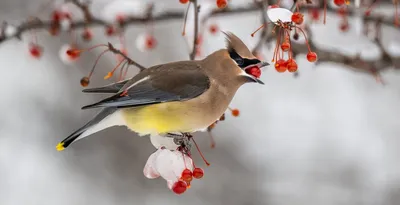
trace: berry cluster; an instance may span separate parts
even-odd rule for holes
[[[298,38],[298,31],[302,32],[305,38],[308,49],[307,58],[309,62],[317,62],[317,54],[314,52],[312,52],[306,35],[302,28],[298,27],[304,22],[304,15],[298,11],[293,13],[286,9],[279,8],[277,5],[269,6],[269,16],[271,20],[275,25],[273,32],[277,34],[277,39],[273,57],[272,62],[276,63],[274,64],[275,68],[278,72],[282,73],[287,71],[292,72],[297,72],[298,66],[294,58],[293,59],[293,54],[290,34],[294,31],[294,39],[297,40]],[[266,25],[263,25],[250,35],[253,35]],[[279,17],[280,14],[283,17]],[[284,58],[287,56],[287,59]]]

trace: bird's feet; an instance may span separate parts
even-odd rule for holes
[[[192,138],[192,135],[189,133],[175,134],[171,133],[167,133],[167,135],[165,136],[173,138],[173,140],[175,144],[180,146],[182,149],[186,151],[190,151],[192,146],[190,139]]]

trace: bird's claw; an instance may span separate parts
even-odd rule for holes
[[[172,137],[175,144],[178,145],[185,150],[191,150],[192,145],[190,139],[192,136],[189,134],[184,133],[180,134],[175,134],[169,133],[168,132],[167,137]]]

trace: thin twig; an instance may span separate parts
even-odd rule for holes
[[[270,4],[273,2],[270,0],[264,0],[261,2],[259,2],[259,10],[261,11],[262,23],[264,26],[259,40],[254,48],[253,47],[252,53],[254,54],[259,50],[266,40],[266,39],[268,35],[267,16],[265,10],[266,12],[266,3]]]
[[[194,34],[193,45],[193,49],[190,55],[190,59],[193,60],[194,60],[196,55],[198,42],[198,23],[199,25],[198,16],[199,10],[197,2],[197,0],[191,0],[194,10]]]
[[[124,53],[117,49],[110,43],[108,43],[109,50],[115,54],[116,54],[120,55],[126,59],[129,65],[133,65],[137,67],[142,71],[147,68],[145,68],[145,67],[134,61],[130,58],[124,54]]]

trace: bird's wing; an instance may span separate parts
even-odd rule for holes
[[[144,105],[175,101],[181,101],[194,98],[200,95],[208,89],[210,85],[210,80],[197,63],[189,61],[186,62],[172,63],[162,65],[147,69],[140,73],[125,84],[118,93],[97,103],[83,107],[82,109],[85,109],[99,107],[116,107],[120,108],[125,107],[132,107]]]
[[[129,80],[123,80],[125,81],[121,81],[114,83],[101,87],[94,88],[90,88],[82,90],[82,92],[89,93],[118,93],[121,89]]]

